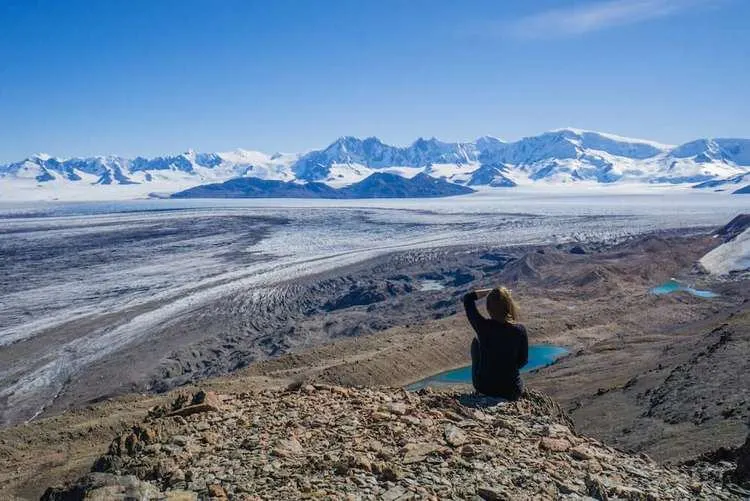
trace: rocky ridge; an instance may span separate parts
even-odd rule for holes
[[[218,396],[208,391],[178,398],[171,406],[154,408],[144,422],[113,441],[107,453],[96,461],[91,473],[72,485],[48,489],[42,500],[157,499],[180,500],[217,499],[380,499],[384,500],[439,499],[740,499],[749,492],[721,480],[733,476],[731,462],[678,467],[659,466],[645,455],[631,456],[575,432],[563,410],[546,395],[529,390],[521,400],[512,403],[455,392],[407,392],[403,389],[343,387],[301,383],[285,390],[267,390]]]
[[[335,189],[323,183],[313,182],[302,184],[291,181],[287,182],[270,180],[265,180],[249,177],[236,178],[225,182],[200,185],[171,195],[171,198],[254,198],[283,197],[340,199],[387,198],[403,198],[416,197],[421,198],[451,196],[472,193],[473,189],[431,177],[423,172],[410,178],[405,178],[394,174],[377,172],[360,181],[348,186]]]

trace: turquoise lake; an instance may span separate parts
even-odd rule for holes
[[[674,279],[671,279],[664,283],[651,289],[650,292],[655,295],[665,295],[676,292],[686,292],[696,297],[705,298],[711,298],[718,297],[719,294],[706,290],[699,290],[685,285]]]
[[[556,345],[529,345],[529,359],[527,365],[520,369],[522,373],[531,371],[551,364],[561,357],[570,353],[567,349],[557,346]],[[471,365],[436,374],[407,386],[408,390],[417,390],[431,385],[452,384],[472,384],[471,369]]]

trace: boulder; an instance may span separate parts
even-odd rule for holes
[[[564,452],[569,450],[571,446],[570,442],[563,438],[557,438],[543,437],[541,440],[539,445],[540,449],[549,451],[554,452]]]
[[[221,400],[214,392],[201,390],[194,395],[189,406],[179,408],[166,415],[169,416],[187,416],[198,413],[219,411],[221,408]]]
[[[749,434],[743,446],[740,447],[737,453],[737,465],[733,475],[736,482],[746,488],[750,488],[750,434]]]
[[[467,440],[466,434],[461,429],[456,426],[452,424],[447,424],[444,429],[444,436],[446,441],[450,446],[454,447],[458,447],[464,444]]]
[[[213,484],[208,487],[208,494],[210,499],[214,499],[218,500],[227,499],[227,493],[221,485],[217,484]]]
[[[300,443],[296,438],[292,437],[293,438],[283,439],[278,441],[277,445],[273,448],[272,453],[279,457],[287,457],[303,453],[304,449]]]
[[[485,487],[479,487],[477,490],[477,495],[482,499],[486,501],[508,501],[514,498],[507,492],[507,491],[501,488]]]
[[[120,476],[106,473],[90,473],[71,484],[61,487],[52,487],[47,489],[41,498],[41,501],[118,501],[143,500],[154,500],[164,498],[159,490],[152,484],[139,480],[133,475]]]

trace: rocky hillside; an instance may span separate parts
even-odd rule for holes
[[[586,495],[598,499],[741,499],[745,491],[721,478],[734,479],[733,464],[725,462],[717,466],[661,467],[645,456],[634,456],[619,452],[595,440],[576,434],[560,407],[545,395],[531,391],[522,400],[512,403],[457,393],[413,393],[391,389],[356,389],[318,384],[297,386],[283,391],[268,390],[220,396],[203,392],[177,399],[171,406],[154,408],[143,423],[113,441],[108,452],[94,463],[93,472],[72,485],[48,489],[43,500],[156,499],[183,500],[212,499],[377,499],[388,500],[425,499],[577,499]]]

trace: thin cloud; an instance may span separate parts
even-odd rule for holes
[[[665,17],[703,5],[717,2],[709,0],[607,0],[564,8],[548,10],[518,19],[506,26],[506,33],[518,38],[555,38],[576,36],[613,27],[637,23]]]

